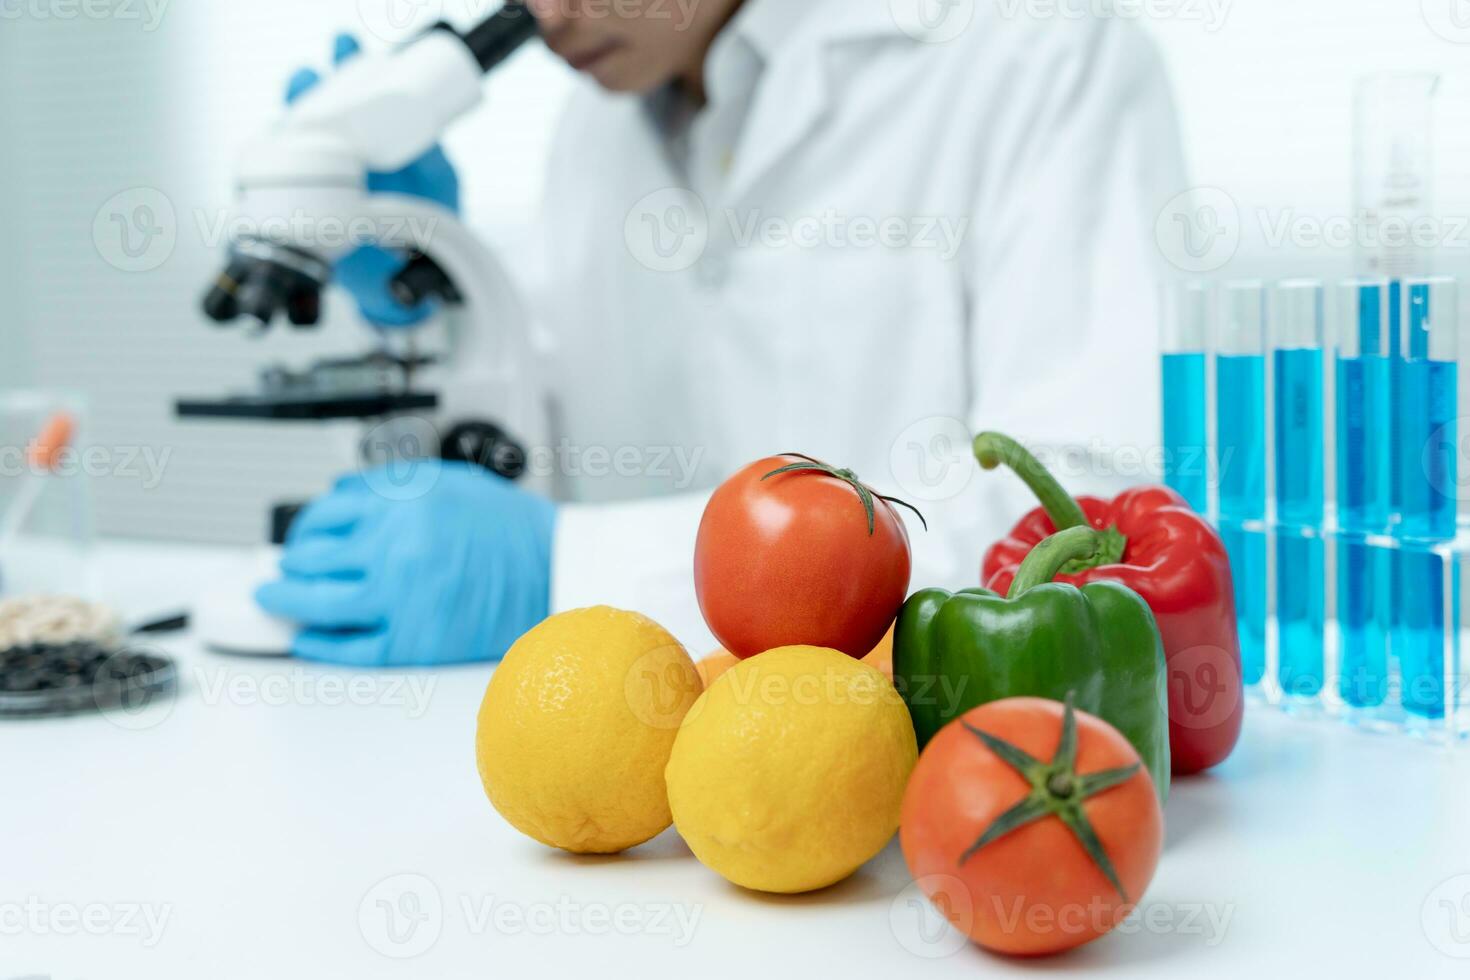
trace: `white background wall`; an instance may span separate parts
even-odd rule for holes
[[[1282,252],[1269,247],[1257,216],[1265,208],[1271,218],[1325,219],[1349,215],[1352,207],[1353,83],[1361,75],[1391,71],[1427,71],[1443,76],[1436,104],[1439,210],[1461,216],[1470,215],[1470,1],[1446,0],[1217,0],[1224,17],[1213,29],[1194,15],[1206,0],[1159,0],[1159,7],[1175,6],[1180,15],[1147,21],[1161,45],[1177,90],[1192,178],[1196,184],[1226,189],[1242,214],[1242,249],[1237,261],[1223,274],[1278,276],[1306,273],[1328,275],[1351,273],[1351,256],[1324,249]],[[1441,255],[1438,272],[1470,275],[1470,241],[1461,240]]]
[[[153,25],[144,0],[114,4],[114,17],[63,19],[67,0],[0,4],[0,213],[0,383],[83,389],[92,402],[91,442],[113,446],[147,446],[170,453],[165,482],[153,489],[128,476],[100,481],[97,491],[100,527],[110,533],[249,541],[259,536],[268,500],[316,492],[348,461],[341,435],[308,428],[176,423],[170,415],[174,395],[248,388],[259,364],[361,347],[360,329],[339,301],[325,329],[307,336],[280,331],[258,341],[206,326],[196,311],[200,291],[220,260],[200,236],[228,202],[230,162],[241,140],[270,120],[293,68],[326,61],[334,32],[349,29],[375,45],[391,31],[382,15],[393,4],[430,22],[437,10],[462,23],[488,7],[485,0],[270,0],[168,2]],[[1226,274],[1348,273],[1353,257],[1338,250],[1268,249],[1255,214],[1261,209],[1320,218],[1346,214],[1350,207],[1351,93],[1354,77],[1371,70],[1416,69],[1445,72],[1440,108],[1441,208],[1470,213],[1470,1],[1444,0],[1149,0],[1146,26],[1159,38],[1173,73],[1195,182],[1225,189],[1242,213],[1242,248]],[[531,218],[541,191],[541,160],[570,79],[543,52],[529,50],[490,84],[487,108],[452,132],[448,145],[462,172],[468,211],[493,236],[511,234]],[[117,245],[93,241],[94,220],[115,195],[150,188],[164,195],[176,214],[177,241],[166,262],[149,272],[123,272],[105,259]],[[1463,246],[1442,256],[1443,271],[1470,274]],[[1065,7],[1087,6],[1091,0],[1056,0]]]

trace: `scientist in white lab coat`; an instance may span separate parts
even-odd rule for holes
[[[1072,489],[1112,490],[1145,477],[1135,463],[1157,441],[1156,289],[1162,259],[1153,232],[1162,205],[1185,188],[1175,113],[1159,55],[1136,25],[1119,19],[1040,17],[985,0],[639,0],[529,0],[550,49],[591,80],[571,100],[554,147],[542,225],[547,241],[546,283],[528,297],[553,350],[547,376],[558,436],[545,453],[567,498],[555,504],[480,471],[447,466],[414,499],[388,499],[361,475],[349,478],[302,514],[284,555],[281,578],[258,591],[264,609],[302,624],[295,652],[311,659],[369,666],[494,659],[549,611],[607,602],[658,618],[699,655],[710,641],[697,612],[690,571],[695,532],[708,490],[747,461],[794,450],[839,463],[925,510],[930,531],[914,528],[915,586],[975,584],[981,550],[1032,504],[1013,476],[981,473],[968,456],[968,432],[1001,429],[1048,453]],[[378,294],[395,268],[381,256],[342,276],[370,318],[412,320]],[[453,171],[439,154],[381,184],[454,203]]]

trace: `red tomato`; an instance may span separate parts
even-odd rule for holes
[[[906,790],[901,817],[901,846],[911,873],[931,901],[954,925],[986,949],[1013,955],[1044,955],[1080,946],[1110,931],[1129,913],[1154,876],[1162,849],[1163,817],[1152,781],[1129,742],[1105,721],[1076,710],[1076,757],[1065,778],[1053,783],[1066,708],[1055,701],[1016,697],[975,708],[941,730],[923,751]],[[984,741],[976,730],[1013,745],[1043,765],[1038,790]],[[982,836],[999,818],[1029,796],[1041,798],[1042,813],[1034,819],[977,847]],[[1068,807],[1086,817],[1114,874],[1112,879],[1055,810]],[[1106,789],[1088,790],[1086,778],[1119,769]]]
[[[871,530],[862,490],[850,473],[829,468],[792,471],[770,476],[776,470],[807,462],[796,456],[777,456],[752,463],[719,488],[708,504],[699,530],[695,556],[695,584],[703,617],[724,648],[743,660],[782,645],[812,645],[835,649],[862,659],[880,643],[906,597],[911,571],[910,546],[904,524],[888,501],[869,491],[873,506]]]

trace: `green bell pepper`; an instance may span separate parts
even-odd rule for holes
[[[1078,587],[1051,581],[1066,563],[1093,556],[1102,537],[1090,527],[1074,527],[1056,534],[1037,545],[1025,559],[1006,598],[984,588],[952,593],[935,588],[917,592],[905,603],[897,620],[894,645],[894,677],[910,712],[921,749],[946,724],[975,707],[1003,698],[1030,696],[1062,701],[1075,691],[1075,706],[1107,721],[1130,741],[1153,779],[1161,800],[1167,797],[1170,774],[1166,670],[1163,646],[1153,614],[1142,598],[1121,584],[1105,581]]]

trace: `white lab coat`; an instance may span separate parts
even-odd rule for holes
[[[1175,115],[1160,58],[1136,26],[1119,20],[1007,19],[992,4],[958,5],[975,19],[958,37],[918,39],[896,25],[893,0],[750,0],[709,55],[710,119],[727,118],[690,133],[689,170],[681,172],[642,100],[583,88],[568,109],[553,155],[545,216],[551,288],[531,292],[545,340],[557,443],[541,462],[555,469],[565,498],[554,546],[554,608],[609,603],[651,614],[699,655],[714,645],[695,604],[691,568],[696,528],[710,489],[745,462],[795,450],[851,467],[874,486],[912,501],[928,517],[929,531],[908,520],[915,551],[914,586],[976,584],[981,551],[1034,503],[1013,475],[979,472],[964,440],[978,429],[1002,429],[1047,454],[1070,489],[1111,492],[1148,477],[1143,456],[1158,444],[1157,288],[1162,263],[1153,228],[1163,203],[1185,188]],[[649,222],[665,236],[654,248]]]

